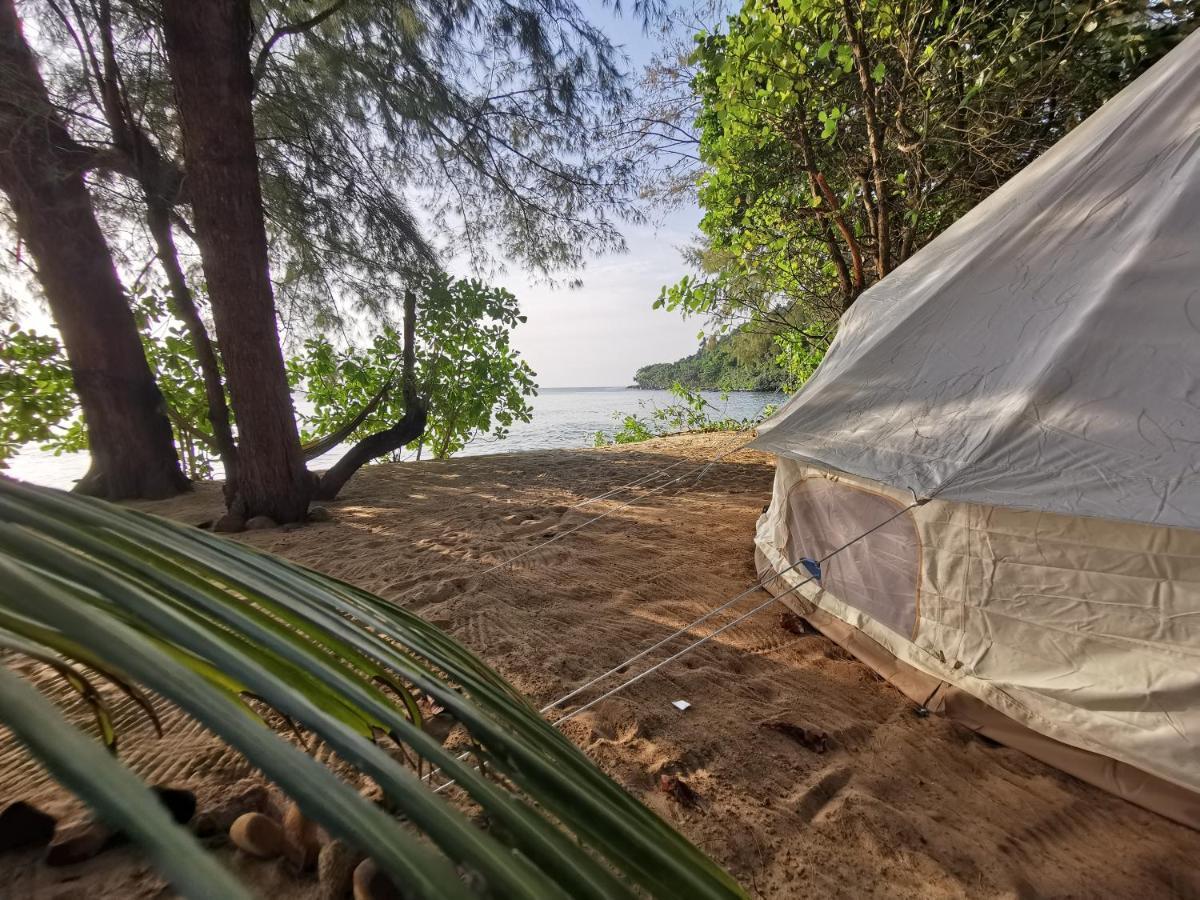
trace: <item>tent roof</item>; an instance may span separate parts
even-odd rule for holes
[[[836,339],[815,375],[761,429],[753,446],[867,477],[930,497],[1200,528],[1200,33],[1195,34],[1014,178],[860,298],[844,316]]]

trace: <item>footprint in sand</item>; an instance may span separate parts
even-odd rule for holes
[[[802,791],[796,799],[789,798],[788,804],[793,806],[797,814],[805,824],[810,824],[835,801],[852,778],[853,771],[848,768],[836,768],[831,770],[825,770],[816,781]]]

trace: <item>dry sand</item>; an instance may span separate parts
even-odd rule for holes
[[[1200,897],[1200,835],[937,718],[919,718],[908,700],[823,637],[797,635],[784,628],[776,605],[567,724],[564,729],[599,765],[726,867],[754,895],[766,897]],[[769,497],[773,468],[767,456],[744,450],[714,465],[698,485],[680,482],[488,575],[481,572],[631,497],[574,508],[577,502],[686,458],[671,474],[692,470],[730,442],[730,435],[697,435],[602,450],[552,451],[373,467],[363,470],[331,507],[333,521],[292,531],[254,532],[241,539],[370,589],[426,617],[479,653],[536,702],[545,703],[632,655],[754,582],[752,536],[755,521]],[[229,792],[231,783],[252,774],[243,761],[198,728],[179,722],[161,741],[128,709],[122,756],[151,781],[194,789],[204,807]],[[135,851],[127,847],[67,869],[47,869],[31,854],[4,857],[0,895],[16,897],[162,896],[162,885]],[[28,797],[67,815],[74,805],[0,735],[0,797]],[[283,863],[257,863],[227,849],[220,853],[266,895],[313,896],[315,883],[292,876]],[[197,524],[221,511],[216,486],[205,486],[193,495],[144,508]],[[830,745],[822,754],[763,724],[780,721],[829,733]],[[700,795],[699,808],[685,808],[658,789],[663,774],[678,775]],[[737,607],[742,612],[767,597],[758,591]],[[685,713],[669,705],[680,698],[693,704]]]

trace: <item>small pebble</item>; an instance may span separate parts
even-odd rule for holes
[[[231,788],[231,796],[220,804],[199,814],[192,825],[198,837],[209,837],[213,835],[228,833],[235,821],[244,814],[252,812],[263,812],[268,806],[268,792],[264,784],[247,779]]]
[[[243,517],[232,513],[226,513],[217,519],[212,526],[213,531],[219,533],[235,533],[245,530],[246,523]]]
[[[249,854],[262,859],[271,859],[283,854],[285,847],[285,839],[283,829],[279,824],[262,813],[250,812],[239,817],[230,828],[230,840],[240,849]]]
[[[274,519],[267,516],[255,516],[245,521],[245,530],[264,530],[276,528],[278,526]]]
[[[112,830],[97,822],[89,821],[59,829],[46,851],[45,858],[46,865],[54,867],[72,865],[92,858],[117,842],[118,838]]]
[[[328,508],[321,506],[313,506],[308,511],[307,517],[310,522],[328,522],[332,520],[333,516]]]
[[[0,813],[0,852],[45,845],[51,841],[57,823],[53,817],[24,801],[9,802]]]
[[[353,876],[353,900],[402,900],[403,896],[388,877],[378,867],[372,859],[364,859],[355,869]]]
[[[319,831],[317,824],[303,815],[296,803],[291,803],[285,811],[282,828],[286,843],[286,852],[289,860],[297,870],[302,872],[310,870],[316,865],[321,846]]]
[[[363,858],[361,853],[354,850],[342,841],[332,839],[322,847],[318,856],[317,867],[320,900],[343,900],[352,893],[354,871]]]

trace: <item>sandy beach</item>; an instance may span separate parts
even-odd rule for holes
[[[938,717],[920,718],[910,702],[831,642],[795,627],[776,605],[565,724],[565,730],[601,767],[723,865],[756,897],[1200,897],[1200,834],[1122,801]],[[754,583],[752,529],[769,496],[773,470],[768,456],[744,450],[627,507],[639,489],[579,507],[579,502],[672,465],[668,478],[695,471],[732,443],[729,433],[666,438],[619,448],[543,451],[365,468],[329,508],[332,520],[297,529],[250,532],[237,538],[369,589],[424,616],[474,650],[541,706],[600,674]],[[198,726],[168,713],[162,740],[128,702],[116,702],[122,757],[149,781],[194,790],[203,810],[254,781],[253,770]],[[6,858],[3,897],[169,896],[146,860],[120,847],[72,867],[47,869],[33,852]],[[0,734],[0,797],[29,799],[69,819],[79,808]],[[255,862],[217,841],[214,846],[265,896],[318,897],[316,878],[294,876],[283,862]],[[183,498],[138,506],[195,525],[220,515],[220,486],[210,484]],[[690,805],[660,789],[662,774],[684,781],[697,795]],[[608,510],[612,514],[494,571],[490,569]],[[768,598],[758,590],[709,624],[721,624]],[[685,646],[678,640],[649,656],[643,667]],[[611,678],[572,701],[585,702],[617,683]],[[827,733],[828,742],[800,740],[800,730]],[[692,704],[684,713],[670,705],[677,699]]]

